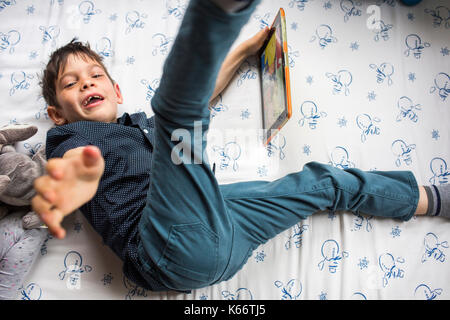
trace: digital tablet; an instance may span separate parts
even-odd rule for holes
[[[285,12],[281,7],[270,29],[268,37],[259,54],[262,103],[263,124],[264,134],[264,144],[268,145],[271,140],[291,117],[292,113],[289,72]]]

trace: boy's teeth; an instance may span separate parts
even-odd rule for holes
[[[93,96],[91,96],[87,99],[85,101],[83,105],[86,106],[92,101],[92,99],[96,98],[97,99],[102,99],[102,97],[95,95]]]

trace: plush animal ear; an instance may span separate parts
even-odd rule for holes
[[[2,194],[5,189],[7,189],[8,186],[11,180],[10,179],[7,175],[0,175],[0,194]]]

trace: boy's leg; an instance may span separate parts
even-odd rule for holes
[[[413,216],[417,207],[419,196],[419,190],[415,178],[412,173],[408,171],[366,172],[356,169],[343,170],[316,162],[312,162],[305,165],[302,171],[290,174],[272,182],[261,181],[243,182],[220,186],[226,204],[230,215],[235,223],[233,245],[233,252],[228,267],[221,280],[225,280],[233,275],[240,269],[256,247],[289,228],[300,221],[317,212],[325,210],[336,211],[345,210],[384,217],[408,220]]]
[[[148,271],[143,277],[155,277],[166,286],[172,289],[182,290],[205,286],[216,280],[223,271],[230,255],[233,226],[228,214],[216,180],[205,157],[206,143],[203,139],[203,134],[209,129],[210,113],[208,107],[210,96],[214,89],[217,74],[224,59],[243,26],[249,18],[259,0],[254,1],[240,12],[228,14],[209,0],[192,0],[188,7],[172,49],[165,63],[160,85],[152,100],[152,105],[155,115],[154,148],[147,204],[143,211],[139,226],[140,243],[138,253],[142,263]],[[177,148],[183,150],[183,156],[176,152]],[[178,141],[180,133],[183,141]]]

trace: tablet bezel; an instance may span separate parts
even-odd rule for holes
[[[283,8],[280,8],[270,28],[269,34],[265,42],[261,48],[258,55],[259,60],[259,64],[262,106],[262,118],[264,133],[264,144],[267,146],[275,135],[276,135],[292,115],[292,109],[291,104],[289,76],[287,44],[286,33],[286,25],[285,14]],[[285,103],[284,109],[277,119],[269,128],[265,127],[264,96],[263,81],[262,56],[271,38],[277,27],[281,28],[282,61],[283,80]]]

